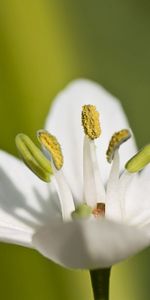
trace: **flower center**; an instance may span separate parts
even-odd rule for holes
[[[76,203],[69,186],[66,180],[62,169],[64,161],[61,147],[55,136],[45,130],[38,130],[37,135],[38,139],[44,149],[48,154],[49,159],[47,159],[37,146],[33,143],[29,137],[23,134],[18,134],[16,138],[16,144],[23,160],[28,167],[41,179],[49,183],[52,173],[55,177],[60,201],[62,216],[63,220],[67,220],[79,218],[92,217],[107,217],[109,208],[112,203],[112,199],[118,198],[118,182],[122,184],[122,191],[125,191],[130,174],[139,171],[147,165],[150,161],[150,145],[145,146],[142,150],[129,160],[125,166],[126,170],[121,176],[122,182],[119,176],[119,156],[118,152],[120,145],[129,139],[131,135],[128,129],[124,129],[115,133],[110,140],[106,156],[108,162],[113,164],[112,165],[106,191],[102,181],[98,163],[95,143],[95,139],[99,138],[101,134],[101,129],[99,119],[99,114],[94,105],[84,105],[82,108],[82,113],[81,115],[84,132],[83,153],[83,198],[80,205]],[[119,193],[119,198],[123,197]],[[114,208],[114,201],[113,203],[113,210]]]

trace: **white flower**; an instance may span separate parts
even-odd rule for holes
[[[37,249],[45,256],[57,263],[68,268],[92,269],[108,267],[142,250],[150,244],[150,235],[149,231],[150,223],[150,167],[148,166],[139,174],[132,175],[125,171],[120,177],[119,175],[125,164],[137,151],[133,137],[126,143],[115,154],[112,166],[106,161],[105,155],[111,136],[118,130],[129,127],[120,103],[100,86],[87,80],[76,80],[57,96],[51,110],[46,123],[46,129],[56,136],[61,145],[64,156],[64,162],[63,171],[56,170],[51,184],[43,182],[27,169],[21,161],[0,150],[0,241],[13,243]],[[96,142],[97,162],[93,142],[84,141],[84,134],[81,124],[81,109],[84,104],[95,105],[100,114],[102,136]],[[97,202],[105,202],[105,218],[88,218],[75,221],[71,219],[71,214],[75,207],[83,203],[83,201],[94,208]],[[102,179],[100,177],[99,170],[100,170]],[[57,191],[54,187],[56,183]],[[64,218],[62,221],[62,213]]]

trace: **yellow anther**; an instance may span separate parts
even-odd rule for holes
[[[99,119],[99,113],[94,105],[84,105],[82,108],[82,123],[84,130],[85,134],[92,140],[93,140],[99,137],[101,133],[101,131]]]
[[[119,148],[121,144],[128,140],[131,136],[131,134],[129,130],[128,129],[124,129],[120,131],[115,133],[112,137],[109,143],[108,149],[106,153],[107,160],[110,164],[111,163],[114,157],[115,151]]]
[[[38,139],[43,147],[50,152],[52,158],[56,169],[60,170],[62,168],[63,164],[63,155],[61,149],[61,147],[55,136],[51,135],[50,133],[45,130],[39,130],[37,133],[37,135]]]

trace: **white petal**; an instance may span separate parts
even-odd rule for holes
[[[126,210],[126,196],[127,192],[130,187],[130,184],[131,186],[133,179],[134,181],[134,177],[136,177],[136,174],[134,173],[129,173],[126,169],[122,174],[119,181],[119,188],[118,192],[120,204],[121,210],[122,221],[126,221],[128,217],[128,214]]]
[[[23,246],[30,247],[28,248],[32,247],[32,236],[31,232],[30,232],[26,230],[24,231],[19,228],[13,228],[11,225],[10,229],[7,225],[4,224],[4,227],[0,226],[0,242],[10,243],[11,242],[13,244],[17,244]]]
[[[126,204],[126,213],[128,216],[128,221],[132,224],[136,224],[142,226],[148,223],[149,223],[150,219],[150,165],[148,165],[141,173],[136,175],[133,182],[132,182],[127,191],[125,202]]]
[[[53,206],[53,201],[55,201],[55,193],[53,198],[52,192],[47,184],[43,182],[39,179],[33,174],[27,168],[22,162],[10,155],[0,150],[0,229],[1,227],[0,236],[1,241],[6,233],[5,240],[12,242],[16,242],[21,244],[26,242],[26,238],[28,243],[34,231],[42,225],[47,223],[51,215],[53,215],[54,211],[58,211],[58,210],[56,201]]]
[[[119,196],[118,190],[119,192],[119,183],[120,165],[120,158],[118,150],[116,150],[112,164],[110,173],[107,185],[106,200],[106,218],[108,218],[115,221],[121,221],[121,208]]]
[[[81,127],[81,109],[84,104],[91,104],[96,105],[97,109],[100,113],[102,131],[102,135],[97,147],[98,157],[103,178],[106,181],[110,167],[106,162],[105,155],[109,141],[113,133],[123,128],[129,127],[127,120],[120,104],[115,98],[99,85],[88,80],[81,79],[73,82],[57,96],[48,116],[46,124],[46,128],[55,135],[61,143],[65,159],[64,169],[67,180],[70,185],[74,195],[77,201],[80,201],[82,197],[82,168],[83,162],[82,158],[83,130]],[[121,165],[123,165],[136,151],[135,142],[132,140],[121,147],[120,153],[122,158]]]
[[[57,263],[68,268],[83,269],[92,269],[108,267],[136,253],[149,245],[150,239],[143,231],[132,227],[125,226],[121,224],[112,222],[105,219],[101,219],[97,220],[91,221],[84,220],[78,222],[58,223],[53,223],[37,232],[33,237],[33,246],[45,256]]]
[[[86,203],[90,206],[95,208],[97,203],[102,202],[100,203],[105,203],[105,192],[103,183],[102,183],[100,174],[99,170],[99,166],[97,161],[95,144],[94,141],[90,141],[85,135],[84,140],[83,163],[83,168],[84,188],[84,199]]]

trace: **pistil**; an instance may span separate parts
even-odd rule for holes
[[[105,203],[99,203],[101,202],[97,203],[96,209],[95,207],[92,212],[92,213],[96,218],[99,217],[105,217]]]

